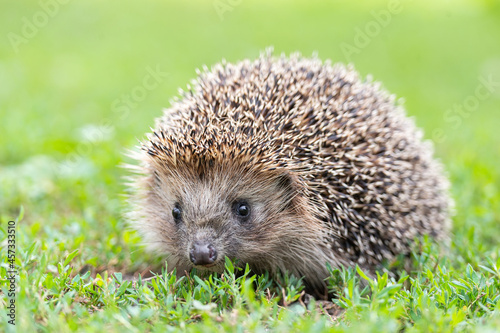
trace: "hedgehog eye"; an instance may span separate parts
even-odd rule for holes
[[[237,216],[243,218],[247,218],[250,214],[250,206],[247,202],[243,201],[238,201],[234,203],[234,211]]]
[[[182,210],[179,204],[177,202],[172,210],[172,215],[176,223],[179,223],[181,221],[182,217]]]

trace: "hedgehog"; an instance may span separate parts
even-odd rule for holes
[[[284,271],[302,278],[308,289],[324,291],[330,268],[357,266],[372,273],[386,263],[409,254],[415,239],[426,235],[440,241],[447,238],[452,203],[448,193],[448,182],[442,166],[433,156],[432,142],[423,140],[423,135],[396,99],[370,78],[362,79],[352,67],[320,60],[317,56],[305,57],[298,54],[276,57],[267,51],[254,61],[246,60],[232,64],[225,61],[197,72],[198,78],[170,104],[133,156],[139,162],[133,169],[130,221],[147,245],[164,256],[169,270],[175,269],[179,272],[223,272],[226,257],[259,273],[268,272],[272,277]]]

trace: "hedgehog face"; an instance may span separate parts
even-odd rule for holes
[[[219,188],[212,178],[202,180],[184,179],[184,188],[173,189],[174,195],[164,209],[171,210],[171,218],[168,222],[177,236],[177,242],[173,245],[180,256],[180,260],[197,268],[216,271],[222,271],[225,256],[235,259],[239,256],[241,246],[246,236],[257,223],[262,212],[261,203],[250,195],[243,195],[244,190]]]
[[[176,170],[154,170],[151,174],[150,187],[148,197],[150,201],[144,206],[153,207],[146,218],[150,220],[150,226],[162,225],[152,232],[150,237],[154,237],[162,252],[168,255],[169,267],[181,267],[187,270],[193,267],[203,270],[222,272],[226,256],[242,265],[248,263],[254,268],[269,266],[269,258],[273,258],[288,242],[285,231],[275,232],[284,225],[284,221],[297,219],[293,205],[294,190],[291,184],[291,179],[287,174],[267,173],[257,173],[242,169],[227,174],[227,169],[215,166],[202,171],[183,168]],[[229,174],[239,176],[230,178]]]

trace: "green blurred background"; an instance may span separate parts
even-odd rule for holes
[[[15,217],[21,204],[25,209],[23,244],[41,238],[46,240],[44,247],[80,248],[83,263],[98,267],[127,267],[142,260],[129,246],[137,241],[135,234],[127,231],[122,217],[125,170],[119,168],[125,149],[133,147],[159,116],[180,87],[184,88],[195,75],[195,69],[214,64],[224,58],[230,61],[257,57],[267,46],[274,46],[275,54],[300,52],[307,57],[316,51],[320,58],[340,62],[351,62],[363,76],[370,74],[391,92],[404,99],[407,111],[425,131],[425,138],[436,140],[436,153],[449,171],[457,204],[454,241],[458,251],[474,239],[486,247],[500,238],[500,167],[500,5],[498,1],[252,1],[248,0],[186,1],[69,1],[43,0],[39,1],[2,1],[0,13],[0,211],[3,221]],[[152,69],[161,72],[157,87],[145,90],[144,83]]]

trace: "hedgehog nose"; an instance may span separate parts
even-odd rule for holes
[[[206,243],[195,243],[192,248],[190,252],[190,259],[194,265],[199,265],[203,266],[213,264],[217,258],[217,252],[215,248],[212,244]]]

